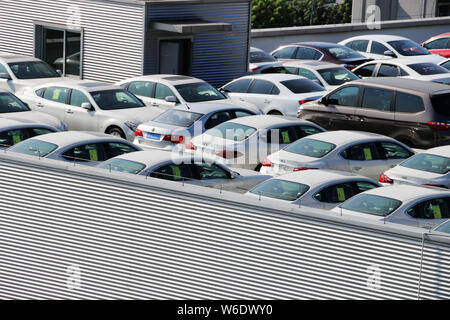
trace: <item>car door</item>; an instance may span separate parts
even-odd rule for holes
[[[343,202],[350,198],[356,194],[354,184],[354,182],[343,182],[345,183],[340,183],[329,186],[322,189],[315,194],[313,198],[319,202],[315,202],[315,206],[323,209],[330,210],[338,205],[338,204]]]
[[[402,73],[399,67],[395,65],[390,64],[382,63],[379,67],[377,71],[375,76],[378,77],[398,77],[402,75]]]
[[[356,173],[373,179],[378,180],[380,174],[386,169],[387,163],[386,159],[381,154],[379,147],[376,142],[368,142],[366,143],[354,144],[348,147],[340,153],[340,156],[346,160],[347,162],[346,166],[348,171]]]
[[[357,68],[354,70],[353,71],[357,76],[363,79],[373,77],[375,76],[375,72],[377,68],[378,63],[371,63]]]
[[[277,59],[281,60],[286,59],[293,59],[295,56],[297,49],[297,47],[295,46],[288,46],[283,48],[282,48],[273,52],[272,55],[273,56]]]
[[[390,59],[393,57],[387,56],[384,54],[386,51],[390,51],[391,50],[381,43],[377,41],[371,41],[368,57],[370,58],[377,59]]]
[[[174,104],[176,103],[166,101],[165,99],[170,96],[177,98],[177,96],[172,89],[168,86],[164,84],[160,83],[156,83],[153,96],[146,99],[150,102],[150,106],[165,109],[169,109],[176,105]]]
[[[38,99],[35,106],[35,110],[49,114],[54,116],[64,122],[66,110],[68,106],[68,102],[69,94],[71,89],[62,87],[47,87],[44,92],[42,99]]]
[[[190,183],[200,185],[199,181],[195,177],[192,171],[192,165],[180,163],[180,164],[171,163],[169,164],[165,164],[149,173],[150,177],[167,180],[174,181]]]
[[[391,90],[373,87],[368,87],[362,86],[362,97],[360,107],[356,108],[354,125],[352,129],[355,130],[365,131],[377,133],[385,135],[392,135],[395,124],[394,101],[394,91]]]
[[[132,93],[141,99],[146,105],[150,105],[154,102],[155,102],[153,97],[154,95],[154,91],[155,83],[150,81],[133,81],[127,85],[126,90]]]
[[[100,162],[105,160],[103,147],[102,143],[91,143],[89,144],[84,144],[73,147],[66,151],[62,153],[61,157],[70,162],[79,163],[94,166]]]
[[[308,47],[298,47],[298,49],[295,56],[295,59],[302,60],[321,60],[323,56],[323,54],[319,51],[315,49]]]
[[[440,38],[430,42],[424,45],[424,47],[434,54],[440,55],[444,57],[449,58],[450,56],[450,38],[446,37],[447,38]]]
[[[399,144],[394,142],[388,141],[383,141],[378,144],[380,150],[381,156],[386,159],[386,170],[394,167],[408,158],[414,155],[413,153]]]
[[[243,79],[239,79],[228,84],[224,86],[224,87],[220,89],[225,92],[232,98],[238,99],[242,101],[245,101],[245,97],[247,97],[247,92],[252,80],[251,78],[245,78]]]
[[[245,186],[239,186],[239,183],[232,183],[237,182],[231,179],[231,174],[216,164],[212,163],[200,162],[195,162],[192,164],[186,164],[192,167],[192,171],[195,178],[199,181],[202,186],[214,188],[221,188],[230,184],[237,188]]]
[[[440,224],[450,218],[450,197],[441,196],[436,198],[425,200],[427,201],[422,201],[409,208],[404,212],[397,212],[392,215],[388,217],[388,220],[395,221],[395,220],[404,222],[406,218],[411,220],[411,224],[413,225],[425,227],[432,227]]]
[[[79,90],[73,89],[70,93],[69,102],[67,106],[66,106],[64,122],[67,124],[68,130],[89,131],[98,131],[99,129],[98,123],[99,123],[94,106],[90,111],[80,107],[84,103],[92,103],[89,99],[87,95]]]
[[[298,75],[305,77],[309,79],[319,85],[325,88],[326,84],[322,83],[318,76],[312,71],[305,68],[298,67]]]
[[[280,92],[274,83],[266,80],[256,79],[250,84],[247,94],[243,99],[255,105],[266,113],[271,110],[278,108],[277,102],[278,102],[277,96]]]

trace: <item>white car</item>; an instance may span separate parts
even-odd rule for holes
[[[373,133],[357,131],[339,130],[341,131],[331,131],[315,134],[314,136],[302,138],[267,157],[262,163],[261,173],[277,175],[295,171],[299,171],[313,169],[329,169],[353,172],[377,180],[380,174],[386,170],[393,167],[416,153],[413,150],[404,144],[396,140],[389,137]]]
[[[317,100],[324,96],[327,92],[325,88],[304,77],[291,74],[256,74],[241,77],[230,82],[219,89],[230,95],[230,97],[254,104],[265,114],[282,115],[296,117],[299,106],[307,102]]]
[[[4,53],[0,53],[0,89],[4,89],[14,93],[20,96],[25,89],[36,86],[43,83],[68,80],[71,78],[63,77],[49,65],[45,62],[37,58],[23,55]]]
[[[359,80],[359,78],[352,72],[343,66],[331,63],[316,61],[303,61],[299,60],[295,61],[285,62],[281,65],[290,73],[305,77],[320,85],[329,91],[333,90],[343,84],[350,81]]]
[[[36,111],[32,111],[28,105],[28,104],[22,101],[9,91],[0,89],[0,118],[9,118],[11,119],[29,122],[37,122],[58,129],[58,131],[65,131],[67,128],[65,124],[60,120],[53,116],[49,115]]]
[[[270,115],[256,115],[239,118],[227,121],[211,129],[200,135],[193,138],[190,143],[186,144],[186,149],[205,156],[216,156],[223,159],[227,165],[234,167],[239,167],[249,169],[259,170],[263,164],[261,163],[264,158],[283,147],[303,137],[325,131],[323,128],[311,122],[294,118],[290,118]]]
[[[121,138],[105,134],[94,132],[70,131],[62,132],[50,133],[25,140],[13,146],[6,150],[7,153],[21,154],[27,156],[53,159],[66,162],[91,166],[96,166],[102,161],[127,153],[143,150],[130,142]]]
[[[242,193],[245,192],[254,186],[272,177],[269,175],[264,175],[254,171],[242,169],[230,169],[223,163],[211,157],[197,157],[192,154],[186,154],[184,155],[170,152],[152,150],[154,151],[144,151],[125,154],[111,159],[100,164],[98,167],[113,171],[117,171],[180,182]]]
[[[262,68],[268,67],[276,65],[280,65],[282,64],[278,62],[278,60],[268,53],[261,49],[254,47],[250,47],[249,69],[250,72],[257,72]]]
[[[63,82],[49,83],[38,86],[24,92],[23,98],[34,110],[54,116],[64,122],[69,130],[84,131],[95,131],[115,135],[133,142],[135,135],[135,130],[140,123],[151,120],[162,112],[160,109],[148,106],[132,94],[121,87],[99,82],[84,80],[72,80]]]
[[[408,159],[391,169],[383,173],[380,177],[379,181],[386,184],[399,184],[426,185],[450,189],[450,146],[442,146],[440,147],[432,148],[417,154]]]
[[[338,43],[344,45],[357,51],[369,58],[376,59],[385,59],[389,57],[394,58],[402,58],[413,57],[416,62],[429,62],[438,63],[444,60],[443,57],[431,53],[417,43],[407,38],[393,35],[369,34],[348,38]]]
[[[270,201],[290,202],[298,206],[305,206],[319,208],[329,210],[335,207],[340,203],[362,192],[382,186],[369,178],[347,172],[328,170],[309,170],[290,173],[266,180],[249,191],[245,195],[264,199],[270,199]]]
[[[351,198],[330,211],[345,217],[353,216],[371,220],[396,223],[428,228],[438,225],[450,218],[450,191],[445,191],[435,188],[430,188],[415,186],[405,186],[391,186],[373,189],[359,194]]]
[[[161,110],[169,109],[175,106],[184,106],[191,107],[195,104],[210,103],[216,103],[225,104],[236,107],[252,108],[254,111],[259,113],[259,111],[254,105],[235,99],[231,99],[225,94],[219,91],[203,80],[192,77],[182,75],[164,74],[155,74],[125,79],[116,83],[118,85],[132,93],[141,99],[148,105],[163,109]]]
[[[353,70],[353,73],[361,78],[376,77],[399,77],[411,79],[436,82],[446,84],[450,84],[450,71],[443,67],[431,62],[418,62],[412,58],[406,58],[402,59],[377,60],[366,63],[359,66]]]
[[[448,70],[450,70],[450,59],[447,59],[438,64],[441,66],[447,69]]]

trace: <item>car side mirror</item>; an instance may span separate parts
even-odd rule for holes
[[[11,76],[7,73],[0,73],[0,79],[9,80],[11,80]]]
[[[395,58],[397,57],[397,55],[391,51],[389,50],[385,51],[384,54],[385,56],[389,56]]]
[[[63,74],[62,70],[58,69],[56,71],[59,75],[60,76],[64,75]]]
[[[328,101],[327,97],[324,97],[320,99],[319,102],[319,103],[324,105],[327,106],[328,106]]]
[[[174,96],[167,96],[165,99],[166,102],[175,103],[179,102],[178,101],[176,97]]]
[[[90,111],[88,110],[92,110],[92,106],[91,103],[87,102],[83,103],[82,102],[81,108]]]

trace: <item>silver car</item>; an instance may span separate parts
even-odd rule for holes
[[[305,206],[319,208],[329,210],[335,207],[340,203],[348,199],[357,194],[375,188],[382,186],[375,181],[366,177],[347,172],[328,170],[310,170],[290,173],[269,179],[263,182],[246,193],[246,195],[264,200],[271,201],[289,202],[298,206]]]
[[[28,139],[13,146],[6,151],[9,153],[23,154],[25,155],[52,159],[79,164],[93,166],[97,165],[98,163],[123,154],[142,150],[142,149],[123,139],[109,135],[95,132],[67,131],[63,132],[51,133]]]
[[[110,134],[133,141],[138,124],[152,119],[161,113],[160,109],[147,106],[134,95],[120,87],[99,82],[75,80],[58,83],[48,83],[34,88],[25,92],[23,98],[33,109],[56,117],[65,122],[69,130],[84,131],[95,131]]]
[[[155,178],[163,179],[214,188],[238,192],[241,193],[245,192],[254,186],[271,177],[270,175],[263,175],[250,170],[240,169],[231,169],[216,159],[208,157],[197,157],[194,155],[181,155],[171,152],[154,150],[137,152],[122,155],[101,163],[98,167],[113,171],[127,172],[127,173],[143,175]]]

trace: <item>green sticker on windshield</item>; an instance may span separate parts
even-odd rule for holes
[[[20,136],[14,135],[13,138],[13,144],[17,144],[17,143],[21,142],[21,140]]]
[[[442,217],[441,210],[439,205],[432,205],[431,207],[433,212],[434,218],[437,219],[441,219]]]
[[[364,152],[365,160],[372,160],[372,156],[370,148],[364,148],[363,150]]]
[[[177,180],[181,178],[181,172],[179,167],[175,166],[173,167],[172,168],[173,174],[175,179],[177,179]]]
[[[284,143],[290,143],[290,139],[289,136],[288,131],[282,131],[283,144]]]
[[[93,161],[98,161],[98,157],[97,150],[93,149],[94,150],[89,150],[90,160]]]
[[[343,188],[337,188],[337,191],[338,199],[341,203],[342,202],[346,200],[345,193]]]

